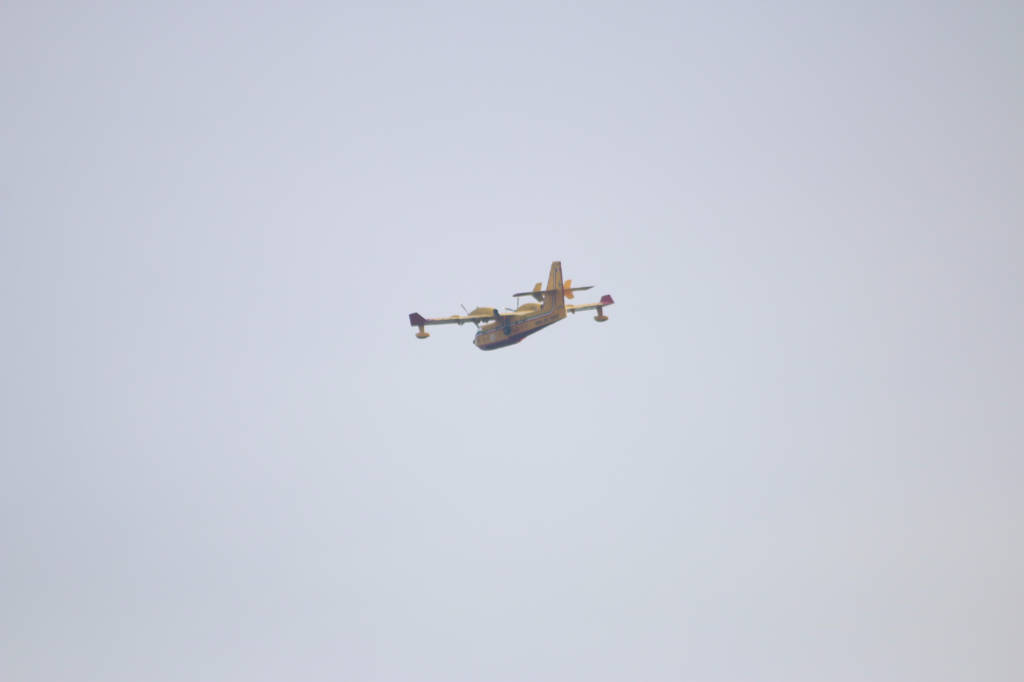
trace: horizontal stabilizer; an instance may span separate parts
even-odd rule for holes
[[[552,293],[557,290],[533,290],[535,291],[524,292],[520,292],[513,294],[513,297],[533,296],[536,297],[539,295]]]
[[[572,279],[565,281],[563,290],[566,298],[571,299],[575,298],[573,292],[578,291],[590,290],[593,286],[572,287]]]
[[[537,282],[531,291],[525,292],[521,292],[513,294],[513,297],[532,296],[538,301],[542,301],[542,295],[552,292],[548,290],[541,290],[541,283]]]
[[[513,293],[513,297],[533,296],[536,300],[541,301],[541,295],[555,293],[558,289],[553,289],[541,290],[539,282],[532,291],[524,292]],[[567,280],[562,290],[567,298],[573,298],[572,292],[590,290],[594,285],[578,287],[571,287],[571,280]]]

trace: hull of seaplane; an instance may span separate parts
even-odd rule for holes
[[[481,350],[492,350],[512,345],[518,343],[527,337],[541,330],[551,323],[521,332],[513,332],[506,336],[501,328],[490,332],[480,332],[474,340],[474,344]]]
[[[567,317],[564,310],[547,310],[525,318],[512,321],[507,327],[502,324],[489,325],[477,332],[474,343],[480,350],[493,350],[518,343],[528,336],[537,332]]]

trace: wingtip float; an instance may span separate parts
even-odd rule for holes
[[[551,264],[548,282],[544,289],[539,281],[531,291],[516,293],[514,297],[530,296],[538,302],[518,305],[515,311],[501,312],[496,308],[478,307],[466,315],[456,315],[443,318],[426,318],[415,312],[409,315],[410,325],[419,328],[415,335],[418,339],[427,339],[430,335],[424,327],[431,325],[473,323],[479,328],[472,343],[482,350],[492,350],[518,343],[528,336],[567,317],[568,314],[588,310],[596,310],[594,318],[597,322],[605,322],[609,317],[603,313],[605,307],[615,303],[610,295],[603,295],[599,302],[580,305],[566,305],[565,300],[574,298],[573,292],[588,290],[591,286],[573,287],[571,280],[562,281],[561,262],[556,261]]]

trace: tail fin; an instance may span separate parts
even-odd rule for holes
[[[560,261],[556,261],[551,264],[551,267],[546,290],[561,290],[563,287],[563,282],[561,272],[561,265]]]
[[[552,309],[560,309],[564,310],[564,286],[562,276],[561,261],[552,262],[546,289],[551,293],[545,296],[546,299],[543,307],[547,308],[549,303]]]

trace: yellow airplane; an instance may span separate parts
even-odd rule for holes
[[[499,312],[497,308],[477,307],[464,316],[456,315],[444,318],[428,319],[415,312],[409,315],[410,325],[418,327],[417,338],[424,339],[431,335],[424,330],[426,325],[474,323],[478,328],[473,344],[482,350],[491,350],[518,343],[528,336],[567,317],[567,313],[596,309],[597,313],[594,319],[600,323],[608,319],[602,308],[615,303],[610,295],[603,295],[600,302],[582,305],[565,305],[565,298],[574,299],[573,291],[591,290],[592,286],[572,287],[572,280],[562,281],[561,262],[552,262],[546,289],[541,289],[541,282],[536,283],[532,291],[516,293],[517,307],[515,311]],[[518,306],[518,297],[531,296],[539,303],[526,303]]]

